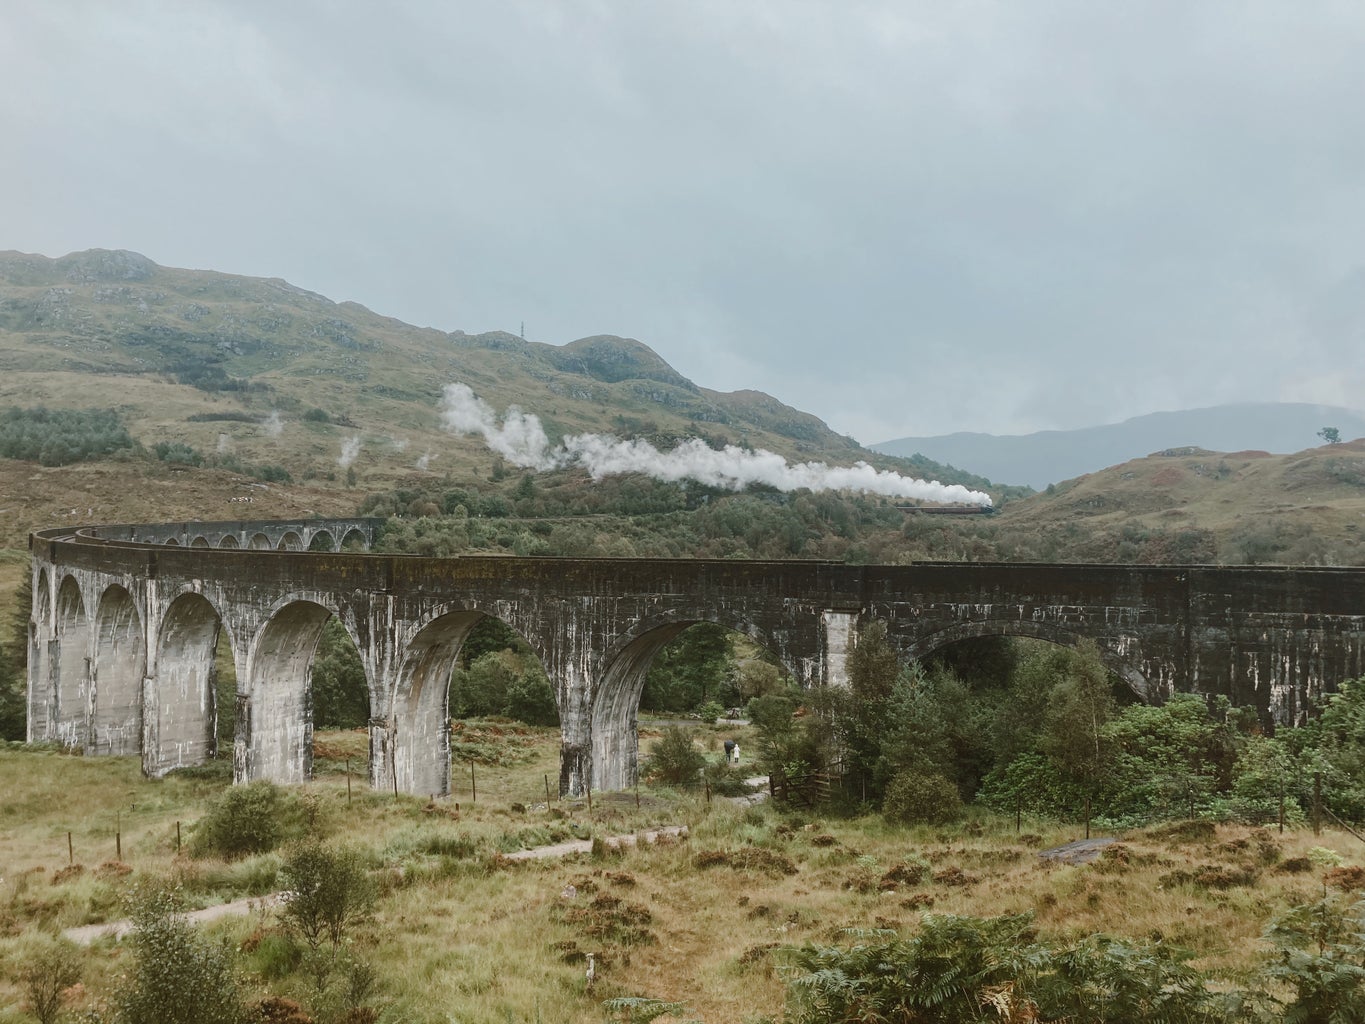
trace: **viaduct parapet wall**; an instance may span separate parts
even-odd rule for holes
[[[1365,569],[969,563],[857,566],[823,562],[524,558],[480,555],[445,559],[369,554],[380,520],[346,520],[186,523],[42,532],[31,537],[34,580],[29,659],[28,739],[83,747],[88,754],[140,754],[145,772],[156,775],[213,757],[219,717],[233,718],[235,779],[302,782],[312,771],[311,661],[322,627],[335,616],[353,639],[365,670],[370,700],[371,783],[418,794],[449,793],[448,681],[466,635],[485,615],[501,619],[528,641],[554,687],[562,729],[561,792],[622,789],[634,783],[638,760],[636,716],[646,671],[660,649],[690,625],[710,621],[743,632],[768,648],[804,688],[844,684],[844,659],[862,624],[880,618],[902,656],[920,658],[964,638],[998,635],[1036,637],[1063,644],[1092,639],[1109,665],[1145,700],[1158,703],[1178,691],[1224,696],[1255,709],[1267,726],[1302,722],[1341,680],[1365,673]],[[216,706],[214,653],[220,634],[227,639],[238,681],[234,707]]]

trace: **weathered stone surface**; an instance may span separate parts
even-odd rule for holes
[[[526,638],[555,687],[562,727],[561,791],[621,789],[634,782],[638,757],[635,719],[646,670],[656,653],[685,627],[704,620],[740,630],[768,647],[804,687],[844,684],[844,658],[860,624],[879,617],[904,657],[921,657],[959,639],[990,635],[1033,636],[1064,644],[1093,638],[1108,664],[1145,700],[1162,701],[1177,690],[1222,695],[1255,708],[1268,726],[1303,721],[1340,680],[1365,673],[1365,570],[1321,569],[930,563],[891,567],[809,562],[378,556],[336,548],[369,545],[378,520],[187,523],[44,532],[33,537],[34,593],[29,675],[29,740],[55,740],[101,754],[141,752],[145,771],[154,775],[212,756],[217,715],[235,716],[235,777],[301,781],[311,773],[311,659],[324,622],[335,615],[357,644],[370,689],[372,785],[423,794],[449,790],[448,678],[464,638],[484,615],[499,617]],[[221,630],[232,650],[238,684],[236,708],[214,707],[213,649]]]

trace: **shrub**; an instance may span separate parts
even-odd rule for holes
[[[334,952],[339,948],[348,928],[368,913],[374,904],[377,889],[364,867],[360,854],[354,848],[330,846],[312,838],[295,847],[287,856],[282,871],[289,891],[283,908],[285,917],[312,950],[317,951],[324,941],[329,942]]]
[[[283,794],[279,787],[268,781],[258,781],[242,786],[234,786],[226,790],[197,824],[190,845],[191,855],[198,857],[218,855],[229,859],[273,849],[283,838]]]
[[[63,940],[46,940],[39,945],[26,952],[15,976],[30,1011],[40,1024],[55,1024],[60,1013],[63,993],[80,981],[82,970],[81,954],[71,942]]]
[[[939,1024],[971,1024],[984,1021],[1160,1022],[1164,1024],[1226,1020],[1218,995],[1206,990],[1202,976],[1186,965],[1183,954],[1157,943],[1133,943],[1103,935],[1090,936],[1068,946],[1050,946],[1039,942],[1029,915],[982,919],[928,914],[915,938],[848,947],[808,946],[787,951],[789,1012],[784,1019],[794,1024],[851,1024],[868,1021],[933,1021]]]
[[[712,792],[716,795],[730,797],[747,796],[753,792],[746,781],[747,771],[741,767],[719,763],[705,765],[705,776]]]
[[[725,715],[725,707],[717,701],[711,700],[700,705],[697,709],[698,716],[703,722],[712,723]]]
[[[677,726],[671,726],[666,729],[661,737],[650,749],[646,767],[651,779],[668,785],[694,787],[699,784],[699,774],[706,765],[705,755],[693,744],[694,731]]]
[[[910,770],[896,775],[888,786],[882,811],[888,821],[901,824],[942,824],[958,820],[962,813],[962,801],[956,786],[940,773],[921,774]]]
[[[131,941],[135,961],[122,988],[115,994],[116,1019],[124,1024],[244,1024],[247,1016],[239,995],[229,949],[199,936],[178,911],[178,901],[173,893],[143,891],[132,896],[132,914],[136,927]]]

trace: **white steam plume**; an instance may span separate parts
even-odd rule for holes
[[[360,453],[361,447],[361,439],[358,434],[343,441],[340,455],[338,459],[338,465],[342,468],[346,468],[352,465]]]
[[[401,453],[405,451],[409,444],[409,439],[395,438],[391,437],[389,439],[395,451]]]
[[[436,458],[436,454],[430,452],[426,452],[416,460],[415,467],[420,471],[427,471],[432,460]]]
[[[751,484],[764,484],[786,492],[803,488],[814,490],[848,490],[928,501],[991,505],[990,495],[961,486],[907,477],[894,472],[878,470],[862,461],[850,467],[833,467],[817,462],[790,464],[781,456],[765,450],[747,451],[731,445],[717,452],[697,438],[686,439],[666,454],[642,440],[625,441],[608,435],[586,434],[565,437],[561,445],[552,449],[538,417],[510,405],[499,424],[495,411],[463,383],[446,385],[442,403],[442,425],[452,433],[481,435],[490,449],[515,465],[540,471],[571,465],[582,465],[594,479],[635,471],[663,481],[694,480],[711,486],[737,490]]]
[[[232,449],[232,440],[229,434],[225,433],[219,433],[216,448],[217,454],[227,454]]]
[[[261,425],[267,435],[271,437],[279,437],[282,432],[284,424],[277,410],[273,410],[266,419],[262,421]]]

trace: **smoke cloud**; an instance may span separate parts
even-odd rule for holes
[[[271,437],[279,437],[282,432],[284,424],[277,410],[273,410],[266,419],[262,421],[261,425],[266,434]]]
[[[343,441],[340,455],[338,459],[338,465],[342,468],[346,468],[352,465],[361,451],[361,439],[358,434]]]
[[[786,492],[803,488],[814,490],[846,490],[927,501],[990,505],[990,495],[958,485],[948,485],[879,470],[861,461],[850,467],[833,467],[817,462],[790,464],[781,456],[765,450],[747,451],[731,445],[717,452],[698,438],[686,439],[670,452],[661,452],[648,442],[595,434],[570,435],[553,449],[537,416],[510,405],[499,422],[496,412],[464,383],[453,383],[445,387],[442,403],[442,425],[452,433],[481,435],[490,449],[518,467],[542,471],[574,465],[582,466],[593,479],[635,471],[665,482],[692,480],[715,487],[739,490],[750,484],[764,484]]]
[[[217,441],[216,452],[221,455],[229,453],[232,447],[232,440],[229,434],[225,433],[219,433]]]
[[[435,453],[426,452],[416,460],[415,467],[420,471],[427,471],[432,460],[437,457]]]

